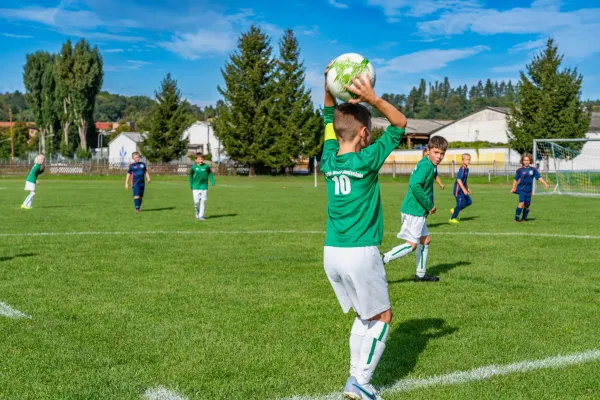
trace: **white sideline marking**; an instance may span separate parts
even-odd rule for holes
[[[169,390],[161,386],[157,386],[159,387],[148,389],[146,390],[143,396],[144,399],[151,400],[187,400],[181,396],[177,393]]]
[[[36,232],[14,233],[0,233],[0,237],[26,237],[51,236],[110,235],[129,235],[133,234],[146,235],[159,234],[170,235],[186,235],[202,233],[202,234],[229,235],[248,235],[271,234],[299,234],[324,235],[325,231],[320,231],[308,230],[304,231],[300,230],[251,230],[209,231],[199,230],[197,231],[144,231],[140,232],[128,231],[93,231],[71,232]],[[512,232],[434,232],[433,236],[441,235],[446,236],[462,236],[466,235],[483,236],[523,236],[578,239],[600,240],[600,236],[588,235],[555,234],[545,233]],[[398,232],[386,232],[387,235],[395,234]]]
[[[503,365],[491,365],[478,368],[467,371],[459,371],[444,375],[439,375],[431,377],[425,378],[402,379],[392,384],[380,389],[381,393],[387,394],[398,393],[437,386],[443,386],[460,384],[475,381],[479,381],[489,379],[495,376],[501,376],[516,373],[522,373],[542,369],[562,368],[571,365],[581,364],[600,360],[600,350],[595,349],[585,352],[562,356],[549,357],[541,360],[526,361]],[[338,400],[340,397],[340,392],[319,396],[296,396],[284,399],[287,400]]]
[[[11,307],[7,304],[1,301],[0,302],[0,315],[3,316],[10,318],[26,318],[31,319],[32,317],[22,312]]]

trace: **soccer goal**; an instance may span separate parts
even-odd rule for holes
[[[551,188],[547,191],[543,190],[537,190],[534,182],[534,194],[560,194],[586,196],[600,196],[600,138],[587,138],[585,139],[535,139],[533,145],[533,152],[535,160],[535,164],[543,178],[547,181]]]

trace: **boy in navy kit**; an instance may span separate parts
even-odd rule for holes
[[[458,224],[459,222],[457,218],[461,210],[471,205],[472,201],[470,196],[471,192],[467,183],[469,172],[469,166],[471,158],[469,154],[466,153],[462,155],[462,164],[458,172],[453,192],[456,200],[456,204],[455,208],[449,210],[452,215],[449,223]]]
[[[526,152],[521,159],[521,163],[522,167],[517,170],[512,186],[511,193],[519,194],[519,203],[516,209],[515,222],[527,222],[531,200],[534,179],[539,180],[545,187],[547,191],[549,187],[536,168],[530,165],[534,156]],[[523,215],[522,220],[520,220],[521,214]]]
[[[133,191],[135,211],[139,213],[142,202],[145,189],[145,177],[149,184],[151,181],[146,164],[140,161],[141,157],[140,153],[134,152],[132,155],[133,162],[130,164],[128,172],[126,176],[125,185],[125,189],[129,188],[128,184],[130,177]]]

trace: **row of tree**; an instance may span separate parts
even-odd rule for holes
[[[58,55],[42,51],[27,55],[23,73],[23,79],[26,90],[26,100],[34,120],[40,131],[40,136],[42,151],[46,152],[46,137],[62,131],[60,146],[62,154],[71,153],[75,147],[70,136],[70,127],[73,123],[77,127],[78,135],[79,154],[84,155],[89,152],[88,147],[88,127],[93,132],[93,115],[96,97],[103,83],[103,62],[97,47],[92,48],[85,39],[81,39],[74,47],[69,39],[63,45]]]
[[[218,115],[215,126],[215,133],[220,139],[226,152],[232,159],[249,166],[251,177],[258,171],[273,169],[284,170],[295,165],[297,159],[301,157],[312,157],[320,152],[322,141],[322,119],[320,111],[314,109],[310,90],[305,87],[305,69],[301,60],[298,42],[291,30],[287,30],[279,43],[279,57],[274,57],[269,37],[258,27],[253,26],[239,37],[237,51],[232,54],[222,70],[224,85],[217,88],[225,101],[217,107]]]
[[[413,87],[408,95],[402,94],[384,93],[382,97],[404,113],[408,118],[455,120],[489,106],[502,107],[507,107],[515,101],[519,86],[514,86],[512,82],[486,80],[485,84],[481,81],[469,89],[466,85],[453,88],[447,76],[442,82],[428,83],[422,78],[418,87]],[[372,108],[373,115],[379,117],[380,113]]]

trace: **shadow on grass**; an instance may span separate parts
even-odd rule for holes
[[[233,214],[220,214],[207,216],[205,217],[208,221],[208,219],[213,219],[231,217],[235,217],[239,215],[235,213],[231,213]]]
[[[175,207],[171,206],[173,207],[153,208],[155,209],[143,209],[140,211],[145,212],[153,212],[164,211],[173,210],[177,208]]]
[[[414,369],[418,361],[420,355],[426,348],[429,341],[435,339],[450,335],[457,331],[459,328],[447,326],[445,319],[433,318],[425,318],[423,319],[414,319],[402,322],[398,325],[392,328],[391,332],[386,344],[386,348],[374,376],[373,383],[379,386],[389,385],[406,376]]]
[[[81,207],[84,205],[78,204],[70,204],[66,205],[52,205],[36,207],[37,208],[45,209],[54,208],[70,208]]]
[[[428,228],[434,228],[447,225],[449,225],[451,224],[447,221],[443,222],[440,222],[432,224],[427,224]],[[480,218],[477,216],[469,216],[471,217],[460,218],[459,216],[459,222],[468,221],[474,220]]]
[[[12,256],[4,257],[0,257],[0,262],[9,261],[13,260],[15,258],[20,258],[33,257],[39,255],[38,253],[22,253],[24,254],[19,254]]]
[[[454,263],[448,263],[440,264],[427,268],[427,272],[429,275],[438,276],[448,273],[451,270],[457,267],[462,266],[470,265],[471,263],[467,261],[461,261]],[[390,284],[410,282],[414,282],[414,280],[411,276],[411,278],[404,278],[399,280],[387,282]]]

